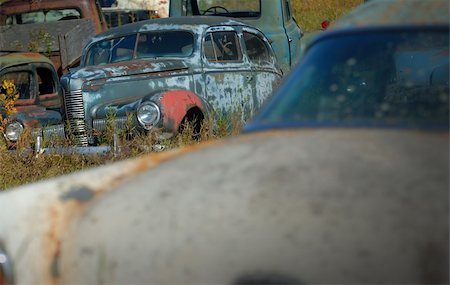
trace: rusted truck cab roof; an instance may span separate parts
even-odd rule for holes
[[[41,62],[47,63],[53,66],[53,64],[50,59],[38,53],[26,52],[0,52],[0,71],[6,68],[23,64],[33,63],[34,62],[39,63],[43,63]]]

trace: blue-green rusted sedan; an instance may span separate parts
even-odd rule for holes
[[[166,134],[172,134],[178,132],[183,121],[200,121],[208,116],[221,117],[240,112],[243,120],[250,118],[254,112],[270,94],[282,76],[272,49],[266,37],[258,30],[242,23],[226,18],[212,17],[179,17],[145,21],[114,28],[95,37],[84,49],[80,68],[62,78],[67,114],[72,130],[83,146],[96,142],[92,130],[103,130],[107,124],[107,119],[111,113],[120,127],[131,120],[134,125],[145,131],[157,127],[163,129]]]

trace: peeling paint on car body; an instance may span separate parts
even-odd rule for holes
[[[115,28],[100,34],[92,39],[83,52],[82,67],[63,77],[61,81],[65,90],[67,117],[79,120],[82,115],[85,127],[82,135],[87,137],[92,132],[94,120],[104,120],[108,110],[116,110],[116,118],[123,118],[129,115],[135,116],[136,107],[147,99],[156,103],[162,111],[162,118],[157,126],[176,134],[183,119],[191,109],[196,107],[205,116],[215,117],[228,116],[236,112],[242,112],[242,119],[247,120],[261,105],[281,79],[282,75],[269,42],[260,31],[244,24],[227,18],[215,17],[180,17],[143,21]],[[137,35],[136,39],[148,32],[156,31],[162,34],[174,31],[192,34],[192,54],[184,56],[177,56],[138,58],[137,48],[138,40],[134,47],[132,58],[125,61],[95,65],[88,63],[90,49],[100,42],[131,35]],[[218,35],[227,32],[229,37],[235,34],[234,43],[236,60],[212,60],[205,53],[205,42],[210,35]],[[247,53],[243,36],[244,32],[260,39],[261,44],[267,51],[267,59],[263,62],[252,61]],[[179,99],[178,106],[171,109],[166,103],[171,102],[175,104],[177,94],[189,94],[190,100]],[[171,98],[162,102],[165,95]],[[166,112],[170,109],[178,112]],[[69,112],[77,112],[76,116]],[[72,125],[80,126],[79,122]],[[138,124],[137,118],[133,123]]]
[[[238,2],[226,1],[222,3],[223,7],[214,7],[218,2],[212,1],[188,0],[171,0],[169,3],[169,17],[190,16],[194,15],[199,18],[207,9],[211,9],[208,14],[214,17],[218,17],[222,16],[229,17],[230,21],[239,21],[256,28],[263,32],[270,41],[279,63],[284,73],[288,73],[293,66],[300,60],[300,47],[303,37],[303,33],[292,14],[292,0],[263,0],[250,2],[253,8],[251,11],[241,10]],[[259,11],[254,7],[259,5]],[[212,8],[219,8],[218,12]],[[223,10],[223,8],[228,8],[228,10]]]

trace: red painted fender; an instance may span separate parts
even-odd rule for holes
[[[181,124],[183,119],[186,115],[189,109],[194,107],[198,107],[202,112],[205,112],[205,107],[203,102],[199,96],[192,92],[187,90],[171,90],[161,94],[161,111],[163,119],[163,127],[168,131],[176,132]]]

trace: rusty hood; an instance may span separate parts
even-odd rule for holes
[[[17,107],[17,112],[8,119],[13,120],[17,120],[21,122],[26,126],[33,127],[40,127],[59,124],[62,124],[63,122],[61,111],[51,110],[44,108],[46,107],[39,106],[33,105],[35,106]]]
[[[0,193],[0,238],[14,263],[17,284],[259,284],[345,283],[448,283],[448,236],[449,140],[448,133],[399,130],[355,129],[308,129],[295,131],[271,131],[247,135],[207,145],[179,149],[78,173]]]
[[[135,61],[137,60],[116,63],[86,67],[75,70],[70,77],[73,79],[81,79],[90,80],[107,79],[117,77],[122,77],[140,74],[147,74],[162,73],[188,71],[188,64],[182,59],[163,59],[150,59]]]

